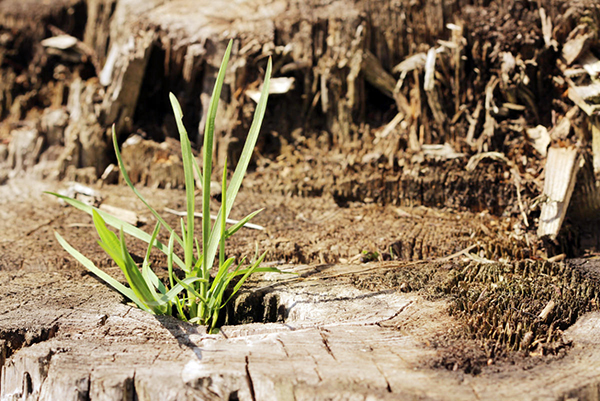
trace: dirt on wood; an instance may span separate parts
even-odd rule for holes
[[[293,198],[242,191],[238,212],[242,215],[251,208],[266,207],[256,223],[269,227],[266,232],[244,229],[231,247],[232,254],[253,255],[256,245],[270,254],[268,263],[297,272],[299,276],[277,275],[256,280],[225,311],[221,335],[206,335],[203,328],[167,318],[155,318],[122,303],[122,298],[93,277],[56,246],[52,233],[55,229],[97,264],[118,278],[120,274],[96,244],[90,217],[63,206],[40,190],[62,190],[70,185],[11,180],[2,189],[2,303],[0,315],[4,362],[2,396],[50,399],[69,390],[88,397],[137,397],[142,400],[153,389],[161,394],[160,399],[231,398],[279,399],[292,393],[298,399],[372,395],[379,399],[394,399],[400,396],[418,399],[476,399],[475,391],[485,398],[501,394],[512,398],[524,390],[540,394],[534,387],[562,371],[561,385],[549,386],[544,394],[555,399],[574,389],[563,369],[593,357],[600,350],[569,335],[578,316],[597,309],[597,271],[586,261],[577,266],[539,261],[515,262],[510,218],[438,211],[424,208],[406,209],[355,204],[340,208],[333,200]],[[134,210],[149,228],[152,217],[123,186],[94,187],[102,203]],[[141,189],[156,208],[178,209],[186,196],[182,190]],[[393,261],[367,261],[376,251],[381,259],[390,246],[385,240],[395,228],[406,252],[393,251]],[[357,250],[314,248],[322,244],[357,243]],[[163,257],[154,254],[153,263],[160,276],[166,263]],[[128,243],[131,252],[141,258],[145,250],[141,244]],[[543,319],[538,317],[550,299],[557,304]],[[421,224],[421,234],[411,237],[407,228]],[[319,255],[336,256],[335,262],[319,263]],[[513,386],[525,378],[535,383],[526,388]],[[505,263],[489,263],[487,257],[502,258]],[[291,265],[303,257],[312,265]],[[269,366],[276,360],[283,366],[274,372]],[[353,373],[347,367],[358,364],[362,369]],[[319,224],[318,216],[333,216]]]
[[[486,1],[248,0],[235,2],[138,0],[0,1],[0,400],[272,400],[353,399],[478,400],[485,399],[596,400],[600,390],[600,266],[596,261],[600,235],[595,226],[600,210],[599,46],[600,9],[596,1]],[[249,258],[266,251],[265,265],[280,267],[286,274],[260,274],[222,311],[218,335],[172,318],[151,316],[133,307],[62,251],[52,232],[57,231],[99,267],[122,280],[120,271],[97,244],[91,217],[63,205],[43,191],[60,191],[106,210],[118,211],[148,232],[155,219],[122,183],[113,153],[110,127],[114,124],[127,170],[146,198],[176,227],[185,204],[181,155],[168,97],[170,91],[180,100],[192,142],[201,144],[210,96],[225,47],[231,38],[234,44],[216,123],[215,174],[219,177],[226,159],[234,165],[251,122],[268,57],[273,61],[272,93],[250,170],[231,217],[235,219],[264,207],[254,221],[265,230],[242,229],[228,244],[228,255]],[[160,279],[166,278],[166,257],[156,251],[150,260]],[[127,245],[137,263],[142,261],[146,246],[131,240]],[[221,194],[211,186],[211,210],[217,211]]]

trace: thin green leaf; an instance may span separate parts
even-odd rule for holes
[[[257,105],[252,123],[241,155],[234,173],[231,179],[227,192],[228,200],[228,204],[225,210],[226,217],[228,217],[236,198],[256,144],[266,109],[269,91],[270,78],[272,67],[272,62],[269,58],[262,91],[261,96]],[[215,224],[215,228],[211,233],[209,241],[208,250],[204,248],[205,258],[205,264],[212,266],[216,253],[221,235],[219,226]],[[216,219],[219,220],[219,214]],[[206,211],[204,215],[208,215]]]
[[[191,286],[189,284],[186,280],[190,280],[203,282],[206,284],[205,280],[201,278],[195,277],[186,278],[185,280],[179,280],[175,275],[174,279],[178,282],[178,285],[180,285],[189,292],[191,293],[202,302],[205,304],[207,303],[206,299]]]
[[[258,214],[264,210],[264,208],[253,212],[245,217],[237,223],[225,231],[225,236],[226,238],[230,238],[232,236],[247,223]]]
[[[211,98],[207,114],[207,119],[205,127],[203,149],[203,198],[202,196],[203,220],[202,234],[203,242],[203,259],[202,278],[208,278],[209,270],[212,266],[216,249],[217,242],[215,242],[215,250],[211,252],[206,250],[209,248],[209,239],[212,235],[210,227],[210,189],[212,165],[213,140],[215,124],[215,120],[218,108],[218,104],[225,76],[226,69],[229,59],[233,42],[230,41],[227,48],[219,70]],[[201,286],[201,293],[206,294],[206,286]]]
[[[225,278],[229,268],[233,263],[236,259],[232,257],[232,258],[227,259],[220,267],[215,277],[212,282],[211,287],[209,290],[209,294],[213,293],[216,287],[223,282]],[[210,299],[210,294],[209,297]]]
[[[158,288],[160,282],[156,276],[151,270],[149,260],[152,248],[158,234],[161,226],[160,222],[157,222],[153,231],[150,242],[148,245],[147,251],[142,265],[142,275],[145,280],[147,284],[150,288]],[[165,291],[160,291],[163,293]]]
[[[161,294],[165,294],[167,291],[167,289],[160,279],[156,275],[151,268],[149,271],[150,278],[153,285],[159,292]]]
[[[227,303],[223,303],[222,300],[223,296],[231,281],[237,274],[244,262],[246,258],[244,257],[236,267],[233,272],[227,274],[225,278],[220,281],[215,289],[213,293],[212,298],[211,309],[220,309]]]
[[[113,123],[112,129],[112,133],[113,141],[115,152],[120,170],[125,181],[130,188],[134,193],[144,204],[161,224],[171,233],[173,230],[166,222],[158,213],[145,199],[141,194],[135,187],[129,177],[124,165],[120,152],[118,145],[117,137],[115,129],[115,125]],[[175,233],[175,239],[180,243],[182,243],[181,239]]]
[[[115,250],[106,245],[103,241],[98,241],[99,246],[103,249],[122,271],[125,276],[126,272],[125,261],[122,259],[120,249],[119,250]]]
[[[182,245],[184,249],[184,253],[188,246],[188,239],[189,239],[188,235],[183,218],[180,219],[180,224],[181,228],[183,241]],[[190,267],[189,269],[187,263],[187,259],[183,268],[184,272],[188,275],[189,275],[191,270]],[[184,259],[184,260],[188,257],[186,252]]]
[[[227,304],[232,297],[237,293],[248,277],[254,272],[255,272],[264,259],[266,255],[265,251],[260,257],[251,267],[247,269],[247,271],[243,276],[238,282],[232,291],[231,295],[228,299],[224,304]]]
[[[156,299],[156,296],[148,286],[137,266],[133,260],[127,249],[124,239],[123,231],[121,229],[120,233],[121,257],[125,262],[125,271],[126,278],[129,283],[131,288],[139,299],[150,307],[150,303]],[[155,314],[161,314],[161,310],[157,308],[151,308]]]
[[[299,273],[291,272],[285,272],[273,267],[255,267],[257,268],[253,269],[253,273],[266,273],[268,272],[286,274],[292,274],[296,275]],[[250,269],[242,269],[237,272],[236,275],[244,275]]]
[[[222,193],[221,208],[226,210],[227,200],[227,190],[226,186],[227,170],[227,160],[225,159],[223,171],[222,184]],[[225,253],[224,251],[226,235],[221,235],[219,250],[219,266],[223,265],[225,258]],[[220,222],[221,226],[221,233],[226,233],[226,218],[225,213],[222,213]]]
[[[194,240],[193,242],[194,226],[195,196],[195,183],[193,169],[193,156],[188,135],[183,123],[183,114],[179,103],[174,95],[171,92],[169,96],[173,108],[178,129],[180,136],[180,141],[182,153],[182,161],[184,170],[184,174],[186,193],[187,221],[187,238],[184,249],[185,254],[184,259],[186,265],[187,271],[191,271],[193,263],[193,252]]]
[[[144,242],[149,243],[152,236],[138,228],[115,217],[103,211],[86,204],[80,201],[70,198],[66,196],[51,192],[44,192],[54,196],[63,200],[70,205],[92,216],[94,210],[99,214],[108,225],[118,229],[122,227],[124,232]],[[167,255],[167,246],[156,240],[155,247]],[[182,269],[186,266],[181,259],[176,255],[174,255],[174,262]],[[175,233],[176,239],[179,238]]]
[[[100,238],[101,242],[105,244],[110,251],[111,256],[112,258],[112,254],[120,254],[120,246],[119,241],[116,235],[111,231],[107,229],[105,222],[100,215],[96,210],[92,210],[93,223]]]
[[[174,284],[173,261],[173,256],[174,238],[172,234],[169,239],[167,259],[169,280],[171,289],[175,288]],[[187,319],[183,311],[183,308],[180,301],[178,296],[176,295],[173,299],[175,303],[180,320],[186,321]]]
[[[182,305],[178,297],[176,297],[175,300],[175,302],[177,310],[179,317],[179,319],[185,322],[186,320],[187,322],[187,317],[184,312],[182,306]]]
[[[170,287],[172,288],[174,287],[173,272],[173,254],[174,238],[173,234],[171,234],[169,239],[167,255],[168,277],[169,275]]]
[[[221,309],[217,309],[212,313],[212,317],[210,325],[208,329],[208,333],[212,334],[214,333],[214,329],[217,323],[219,315],[219,310]]]
[[[197,258],[196,263],[191,273],[190,272],[190,276],[194,276],[198,277],[202,274],[201,273],[200,271],[202,267],[203,255],[200,251],[201,249],[199,245],[198,240],[197,238],[194,238],[196,247]]]
[[[150,301],[149,304],[155,306],[162,306],[172,301],[181,291],[186,290],[190,290],[194,291],[190,284],[193,284],[195,282],[202,282],[203,279],[196,277],[189,277],[183,280],[179,280],[176,275],[174,278],[178,284],[176,285],[164,295],[158,295],[154,301]]]
[[[133,302],[139,307],[145,311],[149,311],[149,308],[144,305],[134,293],[131,289],[126,287],[118,281],[97,267],[87,258],[75,249],[59,234],[55,231],[55,236],[62,247],[80,263],[87,269],[124,296]]]

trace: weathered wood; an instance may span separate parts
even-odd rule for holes
[[[151,46],[155,38],[154,33],[150,31],[133,32],[134,38],[130,37],[132,33],[113,43],[111,51],[117,54],[114,58],[110,58],[111,63],[105,64],[101,75],[108,77],[104,83],[108,86],[102,103],[101,114],[103,122],[107,125],[111,123],[115,124],[117,132],[131,132],[133,127],[133,119],[138,103],[138,98],[142,89],[142,84],[151,50]]]
[[[375,7],[368,1],[352,2],[341,0],[326,4],[316,0],[308,3],[289,1],[268,2],[256,0],[220,8],[208,0],[200,3],[127,0],[90,0],[86,4],[85,24],[74,30],[72,21],[65,21],[57,28],[75,37],[83,36],[83,42],[100,66],[98,91],[103,92],[102,105],[94,110],[99,123],[104,128],[115,122],[120,135],[140,126],[159,141],[172,125],[167,100],[154,100],[172,90],[181,99],[187,124],[198,128],[190,131],[194,137],[202,133],[207,105],[215,75],[228,37],[236,39],[231,66],[226,77],[226,90],[218,123],[218,160],[220,165],[228,153],[236,153],[251,117],[252,105],[245,93],[260,84],[260,69],[269,54],[275,58],[275,76],[297,79],[297,89],[284,96],[277,111],[286,122],[284,126],[270,127],[289,142],[295,129],[329,130],[335,143],[348,139],[350,134],[363,134],[360,127],[367,113],[381,113],[371,105],[380,95],[389,96],[393,93],[398,108],[405,114],[412,114],[406,129],[416,128],[429,143],[433,138],[428,114],[432,112],[437,125],[448,119],[447,113],[453,109],[456,114],[453,124],[460,122],[460,107],[475,107],[482,98],[482,87],[473,88],[473,75],[462,68],[461,47],[474,48],[473,60],[484,75],[476,80],[488,81],[487,72],[483,71],[489,55],[478,53],[486,39],[477,26],[472,37],[463,35],[460,28],[461,18],[504,18],[510,7],[488,10],[480,6],[468,8],[470,1],[443,3],[431,0],[418,3],[385,1]],[[417,82],[405,82],[405,88],[395,88],[400,81],[390,72],[394,66],[438,38],[442,46],[435,49],[453,54],[440,54],[436,92],[427,91],[432,110],[421,110],[422,105],[408,113],[406,98]],[[545,31],[528,32],[525,39],[548,36],[548,28],[562,4],[544,4],[544,12],[527,8],[527,18],[544,20]],[[12,0],[1,7],[8,27],[29,26],[24,8]],[[39,7],[40,19],[69,7],[79,7],[80,2],[54,2],[52,7]],[[40,84],[49,86],[70,85],[69,75]],[[491,27],[504,39],[508,27]],[[485,139],[491,135],[492,119],[487,118]],[[370,95],[365,84],[374,86],[379,93]],[[582,7],[578,4],[573,9],[574,18]],[[85,157],[79,167],[89,167]],[[452,99],[450,108],[446,98],[449,92]],[[39,35],[31,39],[36,47]],[[308,12],[317,6],[319,13]],[[451,34],[452,41],[444,40]],[[386,119],[378,117],[380,124]]]
[[[282,261],[358,262],[364,250],[368,256],[404,260],[449,257],[432,275],[463,271],[453,258],[469,258],[484,263],[502,257],[512,269],[511,256],[541,256],[520,224],[512,220],[420,208],[397,209],[396,220],[381,217],[395,208],[351,205],[352,201],[438,206],[501,214],[522,213],[526,225],[530,202],[540,192],[536,182],[544,156],[525,159],[528,144],[521,138],[527,128],[553,125],[552,140],[587,141],[585,125],[560,117],[574,103],[593,115],[595,91],[578,74],[597,75],[585,52],[595,38],[576,26],[591,19],[579,1],[562,16],[566,2],[510,2],[482,8],[482,2],[386,1],[377,4],[367,1],[250,1],[226,5],[211,2],[118,0],[87,1],[88,25],[68,28],[71,18],[60,17],[60,12],[83,2],[60,2],[35,9],[32,24],[28,10],[37,2],[0,2],[2,41],[34,44],[17,47],[17,54],[35,54],[31,66],[3,49],[0,56],[7,58],[0,86],[2,114],[11,116],[0,127],[0,139],[15,149],[21,121],[37,119],[35,107],[63,107],[65,88],[69,88],[66,125],[61,119],[40,129],[53,147],[67,145],[63,152],[48,151],[43,161],[58,160],[61,176],[93,178],[105,170],[110,141],[106,128],[115,121],[120,135],[139,129],[140,134],[160,140],[175,133],[165,94],[172,90],[182,101],[187,124],[193,136],[202,133],[213,80],[228,38],[236,39],[219,115],[216,160],[232,159],[254,111],[252,92],[259,88],[267,55],[274,57],[275,73],[294,80],[297,86],[283,95],[273,94],[268,112],[277,122],[266,124],[258,153],[281,157],[260,161],[254,188],[289,195],[333,195],[308,208],[296,199],[275,196],[273,228],[255,236],[242,236],[233,253],[264,246]],[[10,190],[23,186],[13,198],[1,193],[2,215],[12,226],[0,226],[0,265],[3,282],[0,291],[0,355],[3,366],[0,394],[9,398],[63,399],[67,397],[99,399],[284,398],[467,399],[584,397],[597,389],[597,341],[588,328],[598,324],[593,314],[584,329],[572,325],[574,348],[561,348],[561,361],[543,360],[525,372],[494,365],[481,375],[465,376],[462,365],[443,359],[452,346],[442,341],[465,321],[448,315],[446,300],[426,301],[418,295],[355,288],[355,278],[364,274],[383,275],[390,265],[333,265],[308,267],[299,280],[263,282],[240,298],[230,321],[280,319],[276,323],[226,326],[220,336],[207,336],[198,328],[166,319],[157,320],[119,303],[117,298],[54,250],[49,227],[57,220],[81,246],[93,240],[84,228],[90,221],[75,214],[72,218],[42,202],[18,204],[29,196],[27,186],[8,181]],[[74,67],[72,55],[40,49],[39,42],[46,34],[46,18],[93,49],[106,67],[98,74],[80,54]],[[138,168],[141,183],[178,186],[176,153],[167,140],[168,152],[148,144],[153,163]],[[392,67],[409,55],[429,50],[436,41],[448,49],[465,39],[466,52],[438,53],[435,70],[416,65],[395,76]],[[462,173],[466,159],[443,163],[435,159],[465,152],[464,140],[483,156],[496,153],[520,169],[487,161],[470,173]],[[494,332],[520,339],[523,349],[529,350],[528,334],[506,323]],[[473,293],[473,285],[459,282],[457,298],[476,303],[486,295]],[[449,21],[470,27],[465,37],[445,43]],[[396,122],[377,145],[367,123],[375,124]],[[574,71],[559,68],[554,42],[570,51],[563,55]],[[525,309],[511,304],[500,321],[513,323]],[[549,313],[542,313],[549,300],[539,300],[542,306],[529,315],[551,320],[560,303]],[[131,200],[114,189],[110,203],[130,206]],[[92,250],[92,258],[102,266],[111,266],[104,255]],[[243,199],[248,210],[269,194]],[[575,173],[559,198],[565,205]],[[593,287],[581,287],[593,295],[589,305],[598,305]],[[401,282],[397,289],[409,291],[413,283]],[[562,335],[551,325],[548,339]],[[257,307],[249,304],[255,297],[265,301]],[[450,244],[439,241],[443,235],[453,239]],[[393,268],[415,266],[393,262]],[[514,270],[501,277],[511,281]],[[562,95],[569,84],[569,100]]]
[[[227,321],[242,324],[225,326],[219,335],[206,335],[203,328],[168,318],[157,318],[122,303],[120,296],[86,273],[61,251],[51,237],[54,228],[117,278],[118,271],[93,244],[94,235],[88,217],[76,212],[68,214],[50,197],[41,197],[40,191],[56,189],[45,183],[12,180],[0,188],[3,219],[0,224],[0,361],[3,365],[0,382],[0,399],[63,399],[120,400],[255,399],[352,399],[369,396],[374,399],[492,399],[496,397],[530,399],[538,398],[557,399],[568,393],[576,394],[582,386],[596,386],[600,348],[594,334],[582,334],[577,324],[568,331],[575,347],[560,359],[517,359],[517,366],[532,364],[527,371],[495,357],[491,367],[475,377],[462,371],[469,355],[444,363],[455,351],[452,338],[461,338],[460,347],[478,350],[479,344],[464,338],[464,320],[447,312],[451,301],[438,295],[427,301],[426,283],[437,289],[451,272],[466,271],[464,266],[455,263],[485,249],[477,243],[485,231],[495,237],[502,235],[494,225],[479,224],[457,235],[450,246],[464,239],[475,242],[456,251],[447,249],[435,264],[402,262],[414,253],[421,258],[436,255],[435,236],[448,236],[442,227],[473,223],[476,218],[428,210],[400,211],[363,206],[340,209],[335,204],[294,209],[294,199],[282,198],[272,205],[266,234],[271,241],[303,243],[297,230],[318,232],[323,236],[315,241],[329,247],[345,245],[349,237],[343,226],[354,226],[365,237],[374,238],[384,225],[373,218],[393,212],[394,219],[412,224],[413,230],[405,241],[392,245],[398,260],[386,263],[300,266],[277,265],[285,270],[295,269],[300,276],[268,274],[252,284],[227,311]],[[127,188],[106,186],[96,190],[107,203],[140,212]],[[158,209],[183,201],[184,192],[140,188],[146,198]],[[257,207],[259,196],[246,197],[240,193],[240,214]],[[242,241],[252,244],[259,234],[253,230],[241,231]],[[127,242],[134,254],[144,254],[144,246]],[[595,315],[587,315],[584,327],[597,324]],[[434,217],[439,220],[435,230],[427,231]],[[558,298],[554,310],[563,308],[565,300]],[[323,224],[334,226],[339,228],[328,233]],[[10,260],[11,253],[19,254],[23,259]],[[158,268],[165,259],[159,259],[152,265]],[[29,249],[42,249],[42,254],[33,254]],[[35,198],[35,206],[25,202]],[[268,248],[276,253],[278,245]],[[543,311],[543,303],[534,316]],[[544,289],[555,293],[553,286]],[[507,235],[507,243],[515,242]]]
[[[181,158],[181,148],[178,142],[170,138],[163,142],[159,143],[141,138],[140,136],[134,135],[129,138],[123,143],[122,150],[122,155],[126,169],[131,180],[135,183],[139,183],[154,188],[160,187],[165,188],[180,188],[184,186],[184,181],[183,164]]]
[[[280,307],[285,309],[285,323],[251,324],[223,327],[219,335],[207,335],[202,328],[167,318],[158,318],[119,303],[119,297],[92,279],[61,273],[51,275],[35,273],[2,274],[0,332],[4,340],[3,351],[8,356],[3,365],[0,395],[3,400],[30,399],[51,400],[84,398],[110,400],[132,399],[147,400],[225,399],[233,397],[243,400],[321,399],[330,397],[347,400],[368,396],[377,400],[408,399],[465,400],[488,399],[559,399],[567,395],[582,395],[598,383],[600,348],[596,326],[600,325],[600,314],[586,315],[566,333],[576,346],[566,356],[524,371],[516,370],[472,376],[427,367],[440,351],[429,345],[455,324],[445,311],[445,303],[426,301],[415,295],[387,292],[362,291],[341,282],[318,278],[342,273],[349,268],[330,267],[304,283],[278,285],[278,278],[271,282]],[[35,301],[22,303],[16,311],[14,304],[35,294]]]
[[[41,152],[42,146],[44,139],[39,134],[38,130],[32,127],[24,127],[12,132],[12,139],[8,148],[7,162],[10,169],[12,170],[11,175],[21,174],[35,165]]]
[[[564,81],[546,79],[560,69],[565,75],[572,98],[584,86],[569,70],[595,71],[593,59],[585,46],[577,47],[578,57],[569,57],[570,66],[552,57],[553,43],[574,44],[580,30],[591,44],[596,39],[580,29],[582,18],[597,11],[593,4],[569,2],[568,17],[558,18],[566,2],[523,4],[515,1],[497,9],[466,1],[443,3],[431,0],[416,3],[384,1],[376,7],[368,1],[303,2],[254,0],[221,8],[206,0],[200,3],[127,0],[90,0],[83,9],[76,1],[39,8],[35,25],[30,23],[25,9],[12,0],[2,5],[6,30],[21,27],[28,52],[36,55],[28,66],[17,60],[22,70],[32,71],[39,66],[57,71],[41,80],[32,74],[23,75],[32,91],[19,86],[14,68],[2,69],[4,110],[13,110],[0,129],[8,139],[12,125],[26,118],[23,112],[39,99],[61,109],[66,87],[71,93],[66,109],[70,122],[48,133],[48,151],[39,158],[45,165],[36,171],[45,176],[91,179],[102,174],[111,160],[110,125],[115,122],[120,142],[133,131],[159,141],[176,133],[166,95],[172,90],[182,102],[185,122],[194,141],[201,143],[208,103],[217,70],[228,39],[235,40],[218,116],[215,161],[221,166],[226,158],[235,162],[255,108],[252,94],[260,87],[267,56],[274,57],[274,79],[294,80],[295,86],[284,94],[273,94],[256,154],[271,158],[283,153],[286,146],[314,155],[317,149],[328,152],[333,145],[349,162],[343,183],[319,183],[319,176],[291,184],[271,179],[268,190],[294,186],[285,192],[308,194],[332,192],[341,202],[372,199],[403,204],[449,205],[494,204],[493,214],[510,213],[514,197],[503,198],[488,190],[484,200],[438,192],[421,197],[421,191],[403,191],[421,184],[403,182],[406,169],[422,169],[414,164],[426,158],[422,146],[447,142],[460,154],[465,141],[472,152],[495,151],[514,131],[522,135],[528,127],[546,126],[554,140],[569,139],[570,132],[584,129],[561,117],[565,99],[555,95],[556,103],[546,101],[549,95],[564,93]],[[45,18],[53,21],[47,28],[53,35],[65,31],[88,49],[77,64],[46,51],[40,44]],[[381,144],[373,140],[371,125],[386,124],[400,112],[405,118],[393,128],[397,133]],[[532,193],[521,194],[526,204],[540,194],[541,186],[524,174]],[[364,165],[365,154],[383,154],[379,170]],[[181,185],[178,179],[159,178],[146,180],[149,185]],[[75,26],[71,18],[56,16],[61,10],[81,14],[81,25]],[[436,56],[435,69],[425,67],[426,51]],[[461,31],[464,20],[478,21],[467,34]],[[544,162],[542,156],[531,158],[532,172]],[[535,54],[529,50],[540,43],[545,47]],[[551,114],[561,121],[552,128]],[[499,27],[488,21],[507,21]],[[6,43],[7,58],[12,41]],[[526,206],[519,214],[531,212]],[[310,141],[314,132],[318,140]]]
[[[544,191],[545,201],[542,207],[538,229],[538,237],[546,237],[555,240],[563,223],[575,185],[582,158],[577,148],[572,147],[568,148],[550,148],[548,152],[548,156],[545,169]]]

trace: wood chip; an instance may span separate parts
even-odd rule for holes
[[[78,39],[70,35],[61,35],[48,38],[41,41],[40,44],[45,47],[51,47],[56,49],[65,50],[72,48],[77,45]]]
[[[138,226],[146,222],[146,219],[140,217],[133,211],[113,206],[106,204],[101,204],[99,209],[134,226]]]
[[[544,308],[539,315],[539,318],[542,320],[546,320],[549,314],[551,313],[555,306],[555,302],[552,300],[550,300]]]
[[[532,145],[540,155],[544,157],[547,155],[547,151],[549,144],[550,146],[551,138],[547,128],[541,125],[537,126],[526,130],[527,135],[530,140]]]
[[[474,171],[477,166],[479,162],[487,158],[499,161],[502,161],[508,164],[510,163],[504,154],[500,152],[485,152],[472,156],[466,166],[466,171]]]
[[[543,204],[539,221],[539,225],[537,233],[539,237],[546,237],[555,240],[563,223],[572,193],[575,185],[577,173],[579,171],[582,158],[577,148],[573,147],[563,148],[556,148],[554,147],[549,149],[545,170],[544,195],[547,199],[545,204]]]
[[[586,25],[582,24],[575,28],[571,33],[568,41],[563,44],[562,55],[567,65],[571,65],[576,60],[585,52],[595,35],[591,33]]]

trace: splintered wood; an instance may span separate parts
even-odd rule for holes
[[[539,237],[545,237],[555,240],[560,230],[562,224],[565,218],[566,214],[576,181],[576,177],[581,165],[582,158],[577,148],[573,147],[565,148],[553,148],[549,148],[546,164],[543,196],[546,202],[543,204],[539,221],[538,232]]]

